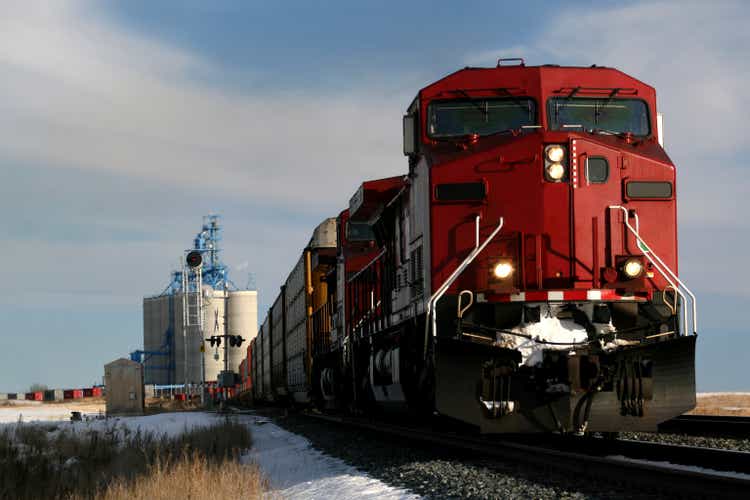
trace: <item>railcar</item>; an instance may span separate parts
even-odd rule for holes
[[[604,67],[528,66],[501,60],[495,68],[464,68],[420,90],[403,118],[404,148],[409,170],[402,176],[363,182],[336,220],[336,260],[311,279],[312,263],[304,262],[306,295],[304,374],[294,399],[361,412],[406,411],[425,416],[436,413],[478,426],[484,432],[514,432],[655,430],[658,424],[695,407],[694,363],[697,326],[695,297],[678,275],[675,166],[664,150],[654,88],[615,69]],[[290,377],[277,373],[271,377],[288,386],[272,388],[268,398],[289,397]],[[273,355],[289,370],[293,359],[287,345]]]
[[[320,223],[314,230],[307,246],[301,251],[297,261],[280,290],[266,316],[253,345],[252,372],[257,374],[258,384],[254,385],[253,394],[257,401],[309,404],[312,392],[311,383],[313,329],[315,322],[312,312],[318,310],[328,298],[326,275],[336,262],[336,218],[328,218]],[[330,317],[323,318],[329,326]],[[264,346],[255,348],[255,343]]]
[[[239,380],[235,388],[238,395],[242,398],[252,399],[253,393],[253,385],[254,377],[252,371],[253,355],[252,351],[254,344],[251,340],[247,347],[244,355],[238,367]]]

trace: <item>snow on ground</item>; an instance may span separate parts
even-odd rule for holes
[[[83,415],[93,416],[97,415],[104,410],[104,406],[95,404],[89,405],[82,405],[74,403],[68,404],[46,403],[26,401],[20,402],[8,401],[6,406],[0,407],[0,424],[5,423],[15,423],[20,420],[24,422],[41,421],[54,421],[69,420],[72,411],[81,411]]]
[[[265,419],[254,417],[249,418],[253,439],[253,448],[243,459],[253,461],[258,464],[270,480],[273,490],[284,497],[299,499],[347,499],[352,498],[375,499],[411,499],[420,497],[404,490],[392,487],[361,472],[338,459],[328,456],[313,448],[308,440],[298,435],[288,432]]]
[[[68,421],[59,429],[69,429],[79,432],[90,430],[101,431],[115,427],[122,429],[126,428],[132,432],[139,431],[162,435],[175,436],[191,428],[209,426],[217,420],[217,415],[213,413],[199,412],[172,412],[145,416],[100,418],[92,419],[79,422],[69,422],[70,409],[62,405],[42,405],[13,408],[0,408],[0,425],[13,425],[19,422],[19,414],[23,416],[22,420],[24,424],[31,423],[46,424],[54,421],[63,422]],[[75,411],[79,411],[75,406],[71,406]],[[91,416],[97,416],[96,412]]]

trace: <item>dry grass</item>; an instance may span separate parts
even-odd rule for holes
[[[155,476],[164,479],[172,468],[205,466],[205,470],[216,472],[218,467],[225,467],[229,470],[236,466],[238,452],[251,446],[251,437],[247,426],[225,419],[209,427],[193,428],[173,438],[131,431],[126,428],[72,432],[59,424],[45,425],[21,424],[0,429],[0,498],[94,498],[107,491],[108,485],[113,484],[123,488]],[[152,495],[161,488],[148,489],[151,498],[157,498]],[[190,457],[186,464],[182,464],[184,457]],[[175,497],[168,488],[169,497]]]
[[[750,416],[750,393],[708,393],[704,394],[698,394],[696,408],[689,414],[704,415],[721,415]]]
[[[132,481],[120,479],[112,483],[104,490],[99,492],[95,497],[105,500],[167,500],[177,498],[189,498],[195,500],[238,499],[255,499],[261,497],[268,484],[256,465],[242,465],[235,461],[210,462],[200,454],[195,452],[191,455],[185,454],[180,460],[174,461],[160,460],[150,467],[148,473]],[[71,497],[77,500],[84,497]]]
[[[199,400],[185,401],[155,398],[147,398],[145,401],[145,414],[155,414],[167,412],[182,411],[197,411],[203,409]]]

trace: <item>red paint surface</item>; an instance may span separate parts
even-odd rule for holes
[[[454,293],[461,289],[490,290],[489,267],[499,257],[513,257],[517,271],[512,288],[519,291],[593,288],[599,285],[603,268],[613,265],[617,255],[642,255],[632,236],[625,239],[621,215],[606,208],[610,205],[623,205],[639,214],[642,235],[652,248],[673,270],[677,270],[676,200],[645,201],[624,199],[624,183],[630,180],[666,180],[674,183],[674,166],[656,141],[656,119],[655,92],[653,88],[617,70],[606,68],[518,67],[461,70],[423,89],[419,94],[420,110],[426,110],[431,101],[457,97],[454,89],[461,89],[473,97],[503,97],[494,88],[518,88],[516,96],[535,98],[541,125],[547,125],[547,98],[567,95],[560,89],[576,87],[630,88],[648,104],[653,137],[643,141],[629,142],[617,137],[564,131],[543,131],[519,136],[505,135],[483,138],[462,150],[451,143],[431,143],[426,134],[426,112],[422,113],[422,147],[431,164],[431,190],[440,183],[484,182],[487,187],[486,201],[471,203],[441,202],[433,199],[431,207],[432,261],[433,289],[439,287],[474,247],[474,217],[481,214],[481,235],[484,240],[503,216],[505,223],[502,231],[452,287]],[[578,167],[577,182],[550,183],[543,178],[543,149],[546,144],[560,144],[568,147],[570,172],[574,156]],[[587,156],[605,156],[611,165],[608,183],[589,185],[582,170]],[[603,284],[604,287],[623,287],[639,291],[663,289],[665,283],[658,274],[653,280],[638,280],[625,284]],[[582,90],[577,97],[595,97]]]

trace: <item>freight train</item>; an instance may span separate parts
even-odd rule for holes
[[[500,60],[495,68],[463,68],[421,89],[403,116],[403,145],[409,168],[405,175],[363,182],[340,213],[316,227],[250,346],[243,383],[257,401],[294,403],[367,414],[402,411],[425,418],[438,414],[476,426],[484,433],[646,431],[695,407],[694,361],[697,325],[695,297],[678,276],[675,166],[663,149],[661,115],[657,113],[655,89],[610,67],[526,66],[522,60]]]

